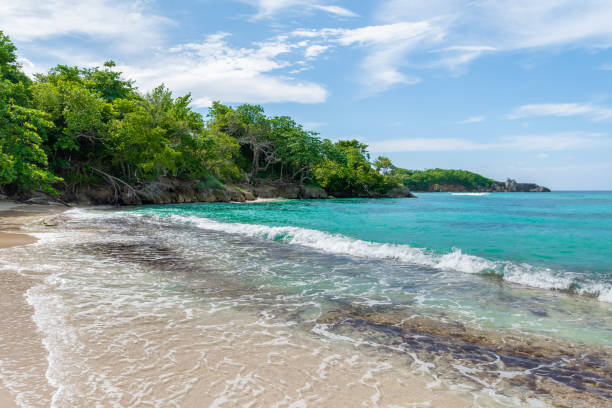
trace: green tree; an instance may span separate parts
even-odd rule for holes
[[[394,168],[396,166],[394,166],[389,158],[382,156],[378,156],[374,163],[374,166],[377,172],[384,175],[388,175]]]
[[[47,156],[42,146],[47,132],[53,125],[44,113],[29,106],[29,95],[27,87],[30,81],[21,70],[15,54],[16,48],[7,36],[0,31],[0,183],[13,192],[36,190],[41,190],[50,193],[57,193],[52,185],[59,180],[48,168]]]
[[[17,62],[16,47],[12,42],[9,37],[0,30],[0,78],[8,81],[12,83],[22,83],[26,85],[32,81],[23,73],[21,65]]]
[[[245,147],[248,156],[250,153],[251,163],[250,177],[252,181],[258,174],[261,170],[267,170],[271,165],[276,163],[278,159],[271,137],[271,128],[269,119],[264,115],[264,111],[262,107],[258,105],[243,104],[228,112],[225,119],[227,120],[227,134],[235,138],[239,144]]]

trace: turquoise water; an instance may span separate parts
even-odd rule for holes
[[[253,203],[188,204],[137,208],[127,213],[191,226],[202,232],[214,232],[241,239],[253,247],[248,264],[238,267],[241,279],[254,287],[280,290],[289,295],[302,295],[324,308],[341,301],[346,304],[387,305],[393,308],[416,307],[424,314],[443,314],[478,326],[531,332],[577,341],[611,345],[612,256],[612,192],[559,192],[550,194],[503,193],[484,195],[456,195],[448,193],[419,194],[419,199],[289,200]],[[283,254],[260,255],[260,245]]]
[[[606,299],[612,278],[612,192],[568,192],[547,194],[507,193],[473,196],[438,193],[420,194],[418,199],[395,199],[293,200],[246,204],[201,204],[159,207],[145,211],[186,216],[203,217],[227,223],[239,223],[272,226],[291,226],[326,232],[369,242],[407,245],[437,254],[449,253],[459,249],[464,254],[474,255],[492,261],[510,262],[517,265],[526,264],[549,271],[561,279],[572,278],[568,289],[582,290]],[[554,282],[538,282],[534,280],[533,285],[543,287],[554,286]]]
[[[23,381],[23,360],[0,364],[0,376],[34,406],[49,406],[48,388],[55,388],[52,405],[85,406],[92,401],[119,406],[142,405],[143,401],[162,406],[247,406],[304,405],[302,392],[310,393],[309,406],[342,406],[348,396],[352,406],[457,406],[496,407],[605,406],[612,396],[612,261],[612,193],[573,193],[464,195],[420,194],[418,199],[285,200],[248,203],[187,204],[125,208],[89,208],[68,210],[47,225],[31,224],[28,231],[40,239],[35,245],[2,249],[0,269],[7,277],[16,271],[34,283],[24,296],[35,312],[32,319],[43,338],[48,366],[30,370],[40,386]]]

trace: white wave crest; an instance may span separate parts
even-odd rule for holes
[[[309,247],[323,252],[369,259],[387,259],[434,268],[440,270],[456,271],[473,274],[488,274],[497,275],[509,282],[536,288],[556,290],[568,290],[583,295],[596,297],[601,301],[612,303],[612,286],[599,282],[582,282],[578,284],[578,275],[567,272],[557,272],[547,268],[539,268],[526,264],[517,264],[506,261],[493,261],[480,257],[464,253],[455,247],[451,253],[439,254],[420,248],[415,248],[407,245],[371,242],[355,239],[338,234],[332,234],[316,230],[289,226],[275,227],[255,224],[227,223],[199,217],[173,215],[172,218],[178,221],[187,222],[203,229],[261,238]]]

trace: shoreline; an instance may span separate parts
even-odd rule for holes
[[[0,277],[3,287],[3,297],[0,301],[1,308],[0,313],[3,321],[15,334],[2,335],[1,353],[0,357],[11,357],[23,353],[23,339],[27,344],[28,352],[32,352],[32,347],[39,349],[31,356],[37,360],[45,359],[37,362],[46,364],[46,354],[41,354],[44,350],[41,335],[37,330],[32,318],[34,309],[25,301],[24,294],[34,284],[32,280],[20,275],[14,270],[4,270]],[[45,217],[59,214],[67,209],[66,207],[49,205],[32,205],[21,203],[5,201],[0,201],[0,258],[3,249],[34,244],[39,240],[35,237],[22,232],[22,226],[36,222]],[[15,397],[11,392],[10,387],[2,377],[0,381],[0,406],[8,408],[18,407]]]
[[[609,348],[591,346],[569,340],[545,338],[518,332],[498,332],[494,329],[461,324],[449,315],[422,315],[415,309],[407,320],[405,311],[382,305],[366,306],[350,302],[337,302],[326,315],[316,319],[320,328],[305,326],[306,332],[333,339],[339,336],[357,337],[365,343],[375,344],[381,349],[396,350],[409,363],[407,350],[411,351],[425,367],[434,364],[440,370],[435,372],[436,378],[444,381],[442,387],[418,397],[434,402],[434,406],[460,406],[460,395],[446,392],[466,380],[457,375],[454,365],[460,361],[475,384],[502,384],[500,397],[517,398],[521,390],[529,394],[525,401],[537,400],[563,404],[581,401],[589,406],[598,405],[609,396],[610,382],[606,371],[610,364]],[[34,310],[23,295],[47,276],[37,269],[33,260],[24,260],[40,251],[43,264],[62,247],[54,242],[49,246],[43,240],[32,248],[3,252],[19,254],[0,277],[0,283],[6,290],[0,302],[0,362],[10,361],[7,369],[19,374],[21,370],[38,373],[39,381],[15,375],[0,376],[0,406],[14,407],[22,396],[15,391],[21,387],[39,386],[40,394],[47,401],[55,391],[51,383],[43,383],[45,370],[54,365],[49,363],[48,351],[43,345],[44,330],[40,332],[32,318]],[[90,242],[76,239],[79,244],[75,248],[87,255],[100,255],[127,265],[134,263],[147,270],[158,268],[179,273],[192,269],[193,265],[163,241],[154,239],[148,234],[138,234],[137,228],[125,232],[127,237],[137,236],[146,237],[136,241],[112,238],[100,243],[98,237]],[[20,233],[23,225],[35,233],[57,225],[65,237],[80,236],[81,231],[115,233],[121,223],[110,223],[104,226],[84,224],[72,230],[63,228],[72,217],[68,215],[56,217],[68,208],[0,202],[0,231],[7,235],[13,246],[28,245],[19,241],[21,235],[36,241],[35,237]],[[210,320],[210,311],[181,307],[177,309],[187,317],[173,320],[179,329],[174,336],[161,335],[158,339],[162,351],[169,339],[180,339],[177,350],[191,350],[188,340],[197,337],[193,328],[216,325],[222,330],[213,339],[223,335],[224,319]],[[269,352],[278,357],[278,349],[263,349],[269,338],[258,338],[252,343],[263,351],[259,359],[242,354],[241,364],[249,368],[264,367],[271,376],[283,376],[283,369],[273,370]],[[224,275],[208,260],[201,270],[211,282],[218,282],[219,288],[242,297],[250,288],[231,281],[233,285],[224,284]],[[385,397],[402,399],[392,388],[396,368],[389,366],[385,369],[368,367],[366,375],[381,371],[377,386],[386,387]],[[282,327],[296,319],[290,310],[285,317],[280,309],[274,313],[282,320],[263,324],[266,330],[278,324],[280,340],[289,334]],[[411,371],[407,375],[405,389],[415,393],[433,383],[421,384]],[[245,333],[245,327],[257,327],[260,314],[255,314],[255,319],[234,324],[236,339]],[[313,357],[303,360],[287,351],[283,358],[303,368]],[[207,348],[207,357],[222,362],[228,349],[226,344],[211,354]],[[334,353],[344,354],[343,347],[331,350],[321,358],[322,363],[339,360]],[[205,378],[216,373],[198,365],[193,378]],[[136,316],[146,329],[157,323],[163,326],[166,322]],[[376,356],[378,351],[367,349],[359,358]],[[339,373],[336,379],[339,384],[347,381],[346,373]],[[547,316],[546,310],[534,309],[534,316]],[[131,296],[133,283],[141,284],[143,279],[135,279],[127,292]],[[194,394],[186,392],[187,401],[194,402]],[[174,310],[165,317],[176,318]],[[130,353],[137,355],[138,348],[130,349]],[[152,382],[161,389],[165,383]],[[72,259],[73,251],[63,254]],[[150,289],[146,281],[141,289]],[[310,373],[318,372],[313,364]],[[215,254],[214,245],[208,253]],[[63,361],[55,356],[53,362]],[[201,319],[194,325],[194,317]],[[353,369],[351,364],[342,369]],[[166,394],[160,390],[159,398]],[[150,331],[141,334],[148,337]]]
[[[28,204],[10,201],[0,201],[0,249],[32,244],[38,241],[38,239],[30,235],[21,232],[23,226],[36,221],[41,218],[52,215],[56,215],[65,211],[68,207],[56,205],[50,205]]]

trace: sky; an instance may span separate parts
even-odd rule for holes
[[[145,93],[163,82],[178,96],[191,92],[195,109],[205,114],[211,102],[261,104],[269,115],[288,115],[329,140],[356,139],[368,144],[372,157],[386,155],[399,167],[414,169],[436,168],[461,168],[503,181],[508,177],[524,182],[534,182],[558,190],[612,190],[612,0],[356,0],[352,1],[318,0],[129,0],[24,0],[0,3],[0,27],[17,45],[21,63],[28,74],[44,72],[57,64],[99,66],[109,59]]]

